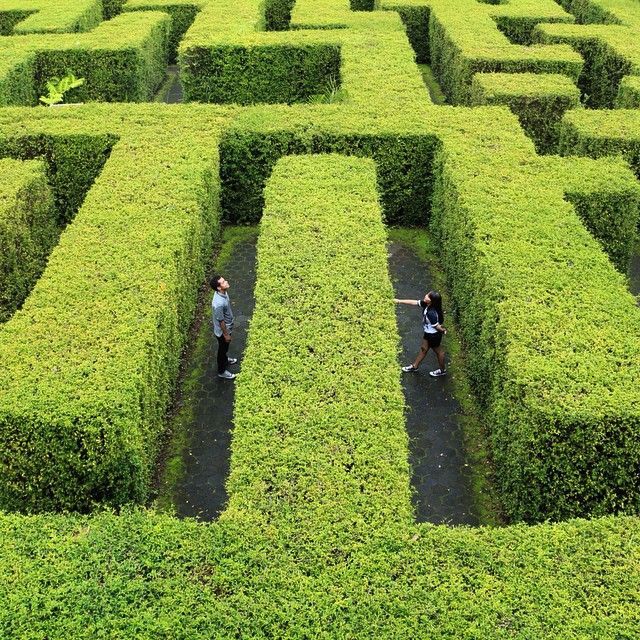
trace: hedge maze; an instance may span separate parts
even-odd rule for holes
[[[640,312],[625,275],[637,241],[640,194],[640,5],[634,0],[383,0],[377,3],[353,0],[134,0],[84,1],[0,0],[0,510],[0,636],[11,638],[139,637],[514,638],[634,638],[640,625]],[[386,264],[385,224],[428,226],[438,245],[472,386],[488,427],[496,480],[509,527],[453,528],[414,523],[391,285]],[[260,223],[256,308],[237,386],[227,508],[214,524],[180,520],[145,508],[185,345],[214,241],[223,223]],[[48,79],[71,72],[86,79],[68,98],[81,104],[52,108],[36,106]],[[177,60],[186,104],[149,104],[170,63]],[[430,64],[449,104],[433,104],[415,62]]]

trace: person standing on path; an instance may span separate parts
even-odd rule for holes
[[[234,319],[228,294],[227,292],[230,286],[228,281],[222,276],[218,275],[211,280],[211,286],[214,291],[212,303],[212,310],[214,329],[214,333],[218,342],[217,364],[218,368],[218,377],[227,380],[232,380],[237,376],[228,370],[228,366],[233,365],[237,363],[237,358],[229,358],[227,354],[232,337]]]
[[[413,363],[402,367],[403,372],[416,372],[431,347],[435,353],[440,367],[429,373],[433,377],[438,377],[446,375],[445,360],[445,354],[441,346],[442,338],[447,332],[443,325],[444,319],[441,294],[434,291],[429,291],[422,300],[395,299],[395,303],[419,306],[422,310],[423,332],[423,338],[420,350]]]

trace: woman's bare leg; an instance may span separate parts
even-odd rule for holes
[[[441,371],[445,371],[445,353],[442,347],[440,346],[433,349],[436,355],[438,361],[439,367]]]
[[[413,363],[413,366],[416,370],[420,364],[427,354],[429,347],[428,343],[424,338],[421,345],[420,350]]]

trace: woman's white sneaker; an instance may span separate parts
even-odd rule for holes
[[[236,376],[236,374],[234,374],[227,370],[226,369],[223,373],[219,373],[218,376],[219,378],[229,380],[233,380]]]
[[[438,377],[445,376],[447,372],[446,370],[437,369],[429,372],[429,375],[433,377]]]

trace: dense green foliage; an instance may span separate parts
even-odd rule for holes
[[[79,0],[72,2],[57,2],[53,3],[47,0],[0,0],[0,31],[1,35],[40,33],[58,33],[81,32],[89,31],[98,25],[102,19],[102,5],[100,0]]]
[[[7,159],[2,159],[0,165],[0,322],[5,322],[22,303],[45,266],[47,256],[57,237],[56,219],[53,203],[53,197],[46,180],[43,163],[35,161],[23,162]]]
[[[525,73],[513,74],[490,74],[478,73],[473,78],[471,92],[471,103],[477,105],[506,104],[517,115],[524,130],[534,141],[539,153],[556,153],[559,135],[559,123],[566,110],[580,106],[580,91],[566,76],[547,74],[529,74]]]
[[[302,528],[283,531],[246,518],[228,518],[211,525],[140,512],[118,515],[100,514],[93,517],[61,516],[5,516],[0,518],[0,634],[13,638],[122,638],[145,637],[197,640],[236,638],[428,638],[436,640],[518,639],[593,638],[615,640],[634,637],[640,622],[640,607],[638,601],[640,522],[633,518],[616,518],[494,529],[478,529],[423,525],[390,532],[384,537],[367,537],[368,528],[353,522],[351,535],[364,533],[362,542],[354,549],[327,531],[327,544],[320,545]]]
[[[164,76],[168,56],[170,19],[166,14],[157,12],[128,13],[99,25],[91,32],[80,34],[34,34],[24,37],[8,37],[0,55],[0,99],[4,105],[37,105],[37,97],[46,92],[46,82],[52,78],[63,76],[70,72],[87,80],[83,86],[73,90],[72,101],[141,101],[150,99]]]
[[[12,137],[14,148],[20,146],[21,137],[15,139],[14,118],[21,113],[30,135],[22,140],[28,150],[29,140],[53,137],[73,143],[76,134],[92,130],[99,139],[117,137],[107,164],[51,256],[48,267],[20,312],[5,324],[0,335],[0,444],[0,501],[4,508],[34,510],[61,508],[88,509],[95,501],[113,504],[144,499],[157,448],[163,417],[177,373],[180,353],[193,312],[197,288],[202,278],[204,260],[218,225],[217,135],[226,114],[220,110],[191,108],[188,117],[176,118],[176,110],[165,110],[162,118],[153,104],[133,112],[104,105],[55,110],[48,109],[5,111],[0,138]],[[139,124],[129,121],[134,112]]]

